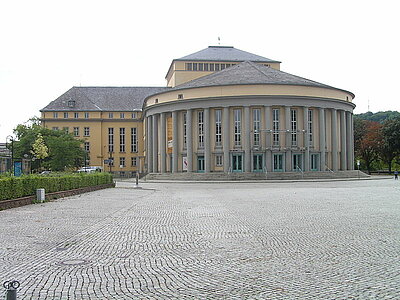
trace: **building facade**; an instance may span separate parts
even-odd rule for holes
[[[42,110],[42,120],[45,127],[71,131],[75,136],[85,139],[85,147],[90,154],[90,165],[99,165],[107,169],[110,157],[114,163],[111,172],[147,172],[151,173],[180,172],[262,172],[327,171],[352,170],[354,165],[353,132],[353,93],[280,71],[280,62],[239,50],[232,47],[212,46],[192,54],[172,61],[166,76],[167,87],[142,88],[138,87],[113,88],[95,87],[73,88]]]

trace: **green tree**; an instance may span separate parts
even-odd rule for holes
[[[393,171],[392,170],[392,163],[395,158],[400,154],[400,118],[396,118],[398,119],[390,120],[386,121],[383,125],[382,131],[383,141],[382,145],[379,152],[379,155],[383,162],[388,165],[389,172]]]
[[[32,146],[33,150],[30,151],[34,156],[37,159],[44,159],[48,157],[49,156],[48,152],[48,148],[45,143],[42,135],[40,134],[38,134],[38,136]]]

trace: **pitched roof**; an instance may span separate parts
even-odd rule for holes
[[[231,46],[209,46],[209,47],[189,55],[174,60],[181,61],[185,61],[189,60],[194,61],[225,61],[240,62],[244,61],[265,62],[278,62],[267,58],[237,49]]]
[[[297,76],[252,62],[246,61],[239,64],[232,66],[221,71],[210,74],[179,85],[170,90],[178,90],[192,88],[217,86],[236,85],[256,85],[260,84],[275,85],[295,85],[317,87],[336,89],[336,88],[330,86]]]
[[[141,110],[145,98],[150,95],[169,89],[165,87],[73,87],[41,110],[41,111],[70,110],[82,111],[83,110],[90,111],[128,111]],[[74,107],[68,106],[68,101],[75,101]]]

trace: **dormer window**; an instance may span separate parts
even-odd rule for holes
[[[183,97],[184,99],[183,94],[178,94],[178,99],[183,99]]]
[[[75,101],[73,100],[69,100],[68,103],[68,107],[72,108],[75,107]]]

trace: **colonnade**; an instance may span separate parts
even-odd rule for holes
[[[283,118],[280,122],[282,128],[278,132],[273,127],[272,109],[277,107],[266,106],[260,107],[241,106],[243,107],[202,108],[193,108],[185,110],[175,110],[171,112],[146,113],[146,155],[147,169],[149,173],[182,172],[182,171],[193,172],[200,171],[197,162],[197,157],[201,156],[204,161],[204,169],[201,170],[205,173],[219,171],[228,173],[232,171],[232,155],[241,154],[243,161],[242,172],[254,172],[253,155],[259,153],[262,157],[263,171],[272,171],[277,170],[273,155],[284,154],[284,159],[282,171],[293,171],[293,155],[300,154],[302,171],[326,171],[353,170],[354,162],[353,115],[351,111],[332,108],[302,107],[281,106],[277,108],[285,110],[282,114]],[[251,111],[254,107],[260,109],[264,115],[263,128],[259,128],[259,134],[264,136],[260,139],[260,144],[256,147],[252,139],[254,132],[252,125]],[[222,144],[217,148],[213,143],[215,132],[211,119],[211,113],[216,109],[222,110]],[[241,125],[241,146],[236,148],[232,141],[234,126],[232,119],[232,108],[241,109],[242,114]],[[298,136],[299,146],[292,147],[291,142],[291,135],[294,131],[291,127],[291,109],[302,110],[303,118],[295,120],[299,125],[295,132]],[[198,127],[198,121],[194,113],[203,110],[204,147],[197,147]],[[215,154],[222,155],[222,166],[216,168],[213,158]],[[281,137],[278,145],[274,145],[272,135],[277,132]],[[310,124],[309,110],[312,110],[313,119],[311,123],[312,129],[312,136],[309,129]],[[167,131],[172,129],[172,141],[168,140]],[[166,121],[172,117],[172,122],[169,129]],[[186,113],[186,121],[184,126],[182,113]],[[183,167],[183,156],[187,165]],[[326,117],[329,111],[329,125]],[[315,168],[316,158],[319,168]],[[182,142],[185,137],[186,143]]]

